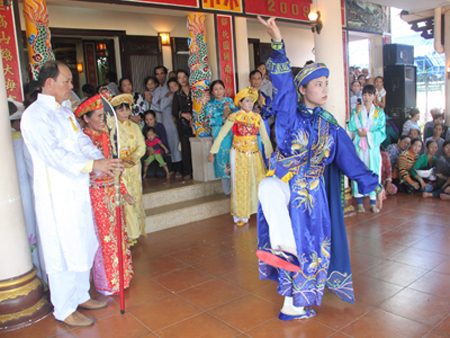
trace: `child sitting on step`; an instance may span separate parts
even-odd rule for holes
[[[145,142],[147,146],[147,152],[149,156],[147,158],[144,162],[144,172],[143,177],[146,177],[147,171],[150,164],[155,160],[159,163],[161,167],[165,170],[167,179],[170,179],[170,174],[166,163],[163,159],[161,149],[167,154],[170,151],[164,145],[161,140],[156,137],[156,133],[154,127],[149,127],[146,134],[146,138]]]

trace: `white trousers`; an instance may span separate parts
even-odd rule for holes
[[[263,212],[269,226],[269,235],[272,249],[278,249],[297,254],[296,244],[294,236],[289,212],[290,190],[289,184],[285,183],[280,179],[276,177],[267,177],[260,182],[258,193],[258,197],[262,207]]]
[[[90,299],[89,291],[90,287],[90,279],[89,281],[90,271],[77,272],[67,271],[51,274],[48,275],[51,300],[54,307],[54,317],[58,320],[63,321],[70,315],[77,310],[78,305],[84,303]]]

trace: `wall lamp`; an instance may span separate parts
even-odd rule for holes
[[[166,32],[159,32],[158,35],[161,39],[161,42],[163,46],[170,46],[170,33]]]
[[[323,27],[323,23],[321,19],[321,15],[320,11],[316,11],[316,12],[311,11],[308,15],[308,18],[310,21],[312,33],[317,32],[319,35]]]
[[[77,63],[77,71],[80,73],[84,72],[83,71],[83,64],[81,63]]]

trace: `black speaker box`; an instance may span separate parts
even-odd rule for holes
[[[383,60],[384,66],[405,65],[409,65],[414,66],[414,46],[398,44],[389,44],[383,46]]]
[[[398,65],[396,66],[388,66],[384,68],[384,87],[386,91],[386,108],[407,108],[416,107],[416,66]]]
[[[403,125],[407,120],[409,115],[412,108],[387,108],[386,110],[386,114],[390,117],[392,121],[397,127],[401,135],[403,127]]]

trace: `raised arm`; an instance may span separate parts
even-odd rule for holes
[[[259,17],[257,18],[266,29],[272,40],[272,56],[267,63],[267,68],[272,80],[273,88],[272,112],[276,117],[275,133],[279,150],[284,154],[289,154],[291,144],[289,135],[296,119],[297,109],[297,90],[295,86],[289,61],[286,55],[285,48],[280,31],[275,22],[275,18],[271,18],[266,21]]]

